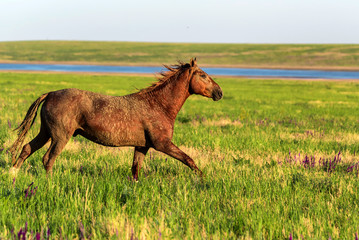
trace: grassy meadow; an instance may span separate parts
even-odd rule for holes
[[[201,65],[214,66],[251,67],[280,68],[308,68],[331,69],[359,69],[359,44],[221,44],[165,43],[121,42],[64,41],[23,41],[21,42],[0,42],[0,62],[15,62],[19,61],[32,62],[53,62],[99,64],[132,65],[150,65],[173,64],[176,59],[188,61],[192,57],[197,57]]]
[[[148,153],[138,183],[130,180],[133,148],[112,148],[99,146],[81,137],[73,138],[56,161],[53,176],[47,178],[41,160],[46,148],[39,150],[26,161],[16,177],[9,173],[11,159],[6,150],[17,137],[12,130],[23,118],[29,106],[40,94],[54,90],[73,87],[114,95],[124,95],[149,85],[155,79],[148,77],[97,75],[13,73],[0,73],[0,239],[15,239],[25,236],[29,239],[226,239],[343,239],[354,239],[359,230],[359,110],[359,82],[351,81],[257,80],[224,78],[215,79],[221,86],[224,92],[224,98],[217,102],[198,96],[190,96],[177,117],[173,142],[192,157],[205,175],[202,180],[180,162],[165,155],[152,150]],[[37,118],[28,138],[35,137],[39,128],[39,118]]]

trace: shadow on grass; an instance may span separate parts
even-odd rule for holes
[[[4,168],[8,165],[11,165],[3,159],[0,159],[0,167],[3,168]]]

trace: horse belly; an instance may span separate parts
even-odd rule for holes
[[[128,122],[122,122],[110,123],[104,119],[104,121],[93,123],[89,122],[87,127],[84,130],[83,136],[97,143],[107,146],[146,146],[145,132],[143,128],[140,123],[136,121]]]

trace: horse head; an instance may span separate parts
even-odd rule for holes
[[[221,99],[223,95],[222,89],[220,87],[209,75],[197,66],[197,62],[195,57],[195,59],[192,58],[189,63],[190,67],[190,89],[189,89],[191,94],[196,94],[211,98],[215,101],[217,101]]]

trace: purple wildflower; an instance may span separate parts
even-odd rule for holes
[[[30,186],[31,188],[34,183],[33,181],[24,192],[25,194],[25,200],[27,198],[30,191]]]
[[[289,238],[289,240],[293,240],[292,233],[290,233]]]
[[[24,199],[26,200],[29,196],[29,198],[36,195],[36,194],[38,187],[39,186],[34,187],[34,182],[32,182],[28,187],[25,191],[24,189],[25,197]]]
[[[320,158],[318,164],[319,164],[318,166],[323,168],[326,172],[331,173],[335,170],[337,166],[341,161],[340,152],[336,155],[335,155],[333,160],[331,159],[325,159]],[[350,166],[349,168],[348,166],[347,172],[350,172],[351,170]],[[314,167],[315,164],[316,163],[312,163]]]
[[[22,229],[21,227],[17,235],[19,240],[21,240],[22,233]]]
[[[296,165],[298,160],[300,165],[306,169],[312,169],[316,167],[316,166],[323,169],[325,171],[329,173],[332,173],[342,161],[341,154],[342,154],[340,151],[331,159],[320,158],[318,162],[317,163],[316,158],[317,157],[306,154],[304,158],[302,160],[299,152],[298,156],[294,155],[289,151],[288,156],[286,156],[284,162],[289,164],[293,164]],[[359,175],[359,161],[357,164],[350,166],[347,168],[347,172],[352,172],[355,168],[357,171],[357,175]],[[282,164],[281,163],[278,159],[278,164]]]
[[[304,168],[308,168],[310,165],[310,161],[308,156],[306,155],[302,163],[302,164]]]
[[[314,168],[315,166],[315,158],[313,155],[311,158],[311,167]]]
[[[355,166],[355,164],[353,165],[348,167],[346,171],[349,173],[350,172],[352,172]]]
[[[26,236],[28,229],[28,224],[26,221],[25,226],[25,228],[24,229],[20,228],[19,232],[17,234],[17,239],[22,240],[26,240]],[[13,230],[11,231],[14,237],[15,239],[16,237],[16,236],[13,232]]]
[[[37,239],[35,240],[40,240],[41,238],[41,237],[40,233],[36,233],[35,238]]]
[[[79,225],[79,239],[85,239],[85,231],[84,226],[80,220]]]
[[[50,229],[51,228],[48,228],[47,233],[47,239],[49,239],[51,234]]]
[[[358,237],[357,231],[355,234],[355,240],[359,240]]]
[[[134,232],[132,227],[131,231],[131,235],[130,239],[132,240],[136,239],[134,237]]]
[[[0,154],[4,149],[5,148],[0,148]]]
[[[12,126],[10,120],[8,118],[8,127],[11,129]]]
[[[30,191],[32,196],[35,196],[38,186],[37,185],[34,189],[30,189],[32,190]]]

